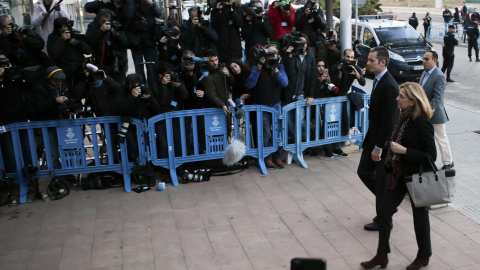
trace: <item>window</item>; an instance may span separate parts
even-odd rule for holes
[[[363,40],[363,44],[368,45],[366,46],[370,46],[371,41],[374,41],[375,40],[372,33],[369,28],[364,28]]]

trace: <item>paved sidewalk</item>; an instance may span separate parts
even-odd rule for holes
[[[262,176],[257,168],[251,168],[233,176],[213,177],[210,182],[181,185],[177,187],[169,186],[162,192],[152,190],[144,193],[124,193],[121,188],[98,191],[76,191],[60,201],[41,202],[0,208],[0,269],[7,269],[263,269],[289,269],[289,261],[294,257],[325,257],[328,261],[328,269],[360,269],[359,263],[375,255],[378,233],[364,231],[362,226],[374,216],[374,197],[363,185],[355,173],[361,154],[353,153],[347,158],[333,159],[305,157],[310,169],[303,169],[293,163],[282,170],[271,170],[267,176]],[[448,207],[431,211],[432,242],[434,254],[427,269],[480,269],[480,225]],[[392,252],[388,269],[404,269],[414,258],[417,250],[409,201],[405,199],[394,218],[394,227],[391,238]]]

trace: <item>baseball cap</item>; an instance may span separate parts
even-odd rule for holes
[[[66,78],[66,76],[62,69],[56,66],[51,66],[47,68],[46,73],[46,78],[50,79],[61,80],[65,80]]]

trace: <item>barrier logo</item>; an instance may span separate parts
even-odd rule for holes
[[[205,133],[210,136],[217,135],[223,135],[223,134],[226,130],[225,125],[226,127],[226,116],[223,114],[220,114],[216,115],[205,115]]]
[[[219,125],[218,117],[216,115],[215,117],[214,115],[212,124],[216,127]]]
[[[71,128],[67,128],[67,132],[66,137],[69,137],[67,138],[72,139],[75,135],[72,131],[74,130]]]
[[[80,126],[69,126],[67,127],[58,127],[57,129],[57,133],[59,141],[59,146],[60,146],[64,149],[82,148],[83,144],[83,136],[81,136],[82,132],[82,127]]]

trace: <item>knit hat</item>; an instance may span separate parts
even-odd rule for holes
[[[51,66],[47,68],[46,73],[46,78],[50,79],[61,80],[65,80],[66,78],[66,76],[62,69],[56,66]]]

